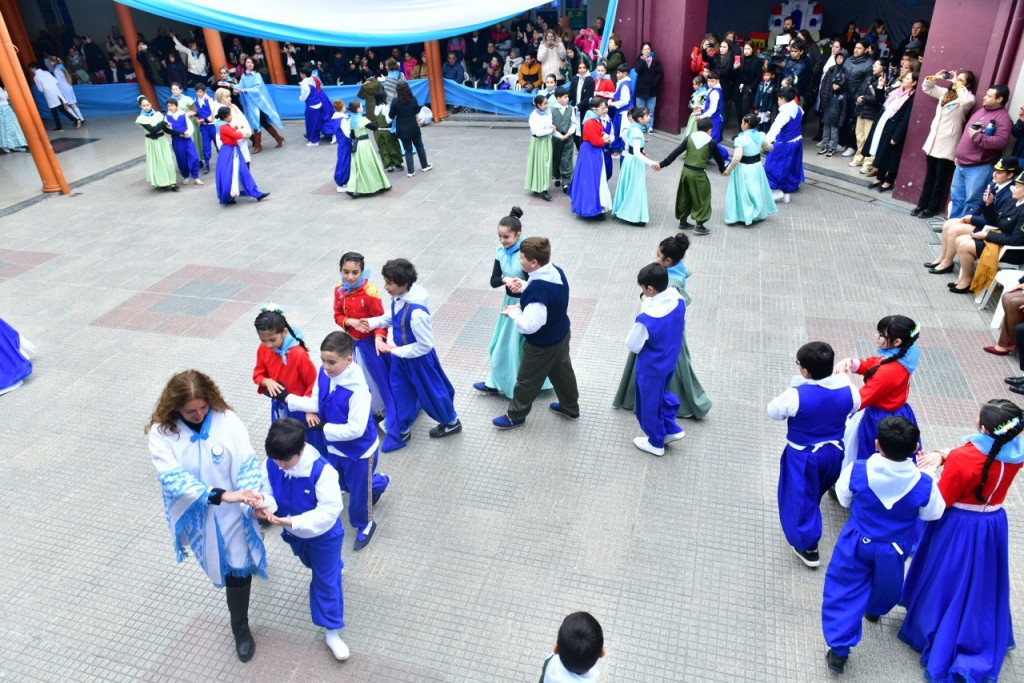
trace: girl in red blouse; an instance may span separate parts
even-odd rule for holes
[[[261,342],[258,348],[256,362],[253,372],[253,380],[259,392],[273,398],[283,391],[300,396],[310,396],[317,374],[301,336],[293,330],[280,309],[263,308],[254,323]],[[293,417],[306,425],[305,413],[291,413],[283,402],[271,400],[271,423],[280,418]]]
[[[582,217],[604,219],[605,211],[611,208],[612,203],[604,168],[604,146],[612,140],[611,136],[606,134],[601,118],[607,114],[608,105],[606,100],[595,96],[590,102],[590,108],[585,115],[581,135],[582,140],[569,192],[573,212]]]
[[[908,612],[898,636],[920,653],[927,681],[996,681],[1007,650],[1015,646],[1011,624],[1007,518],[1002,506],[1010,486],[1024,462],[1024,446],[1018,437],[1024,427],[1024,415],[1019,407],[1009,400],[995,399],[982,406],[978,422],[978,432],[967,437],[962,447],[919,456],[919,467],[941,467],[938,485],[948,508],[941,519],[928,523],[918,550],[911,563],[901,600]]]
[[[346,252],[339,261],[341,281],[334,290],[334,319],[355,341],[355,362],[363,369],[372,397],[371,409],[375,415],[384,414],[384,429],[386,433],[381,450],[386,453],[405,447],[406,442],[400,438],[397,415],[390,387],[390,355],[377,353],[375,335],[387,340],[387,329],[374,330],[368,333],[360,331],[356,324],[360,319],[383,316],[384,310],[377,288],[368,282],[369,271],[365,270],[364,257],[357,252]]]
[[[216,117],[220,122],[218,137],[221,143],[218,153],[215,176],[215,183],[218,199],[222,205],[237,204],[237,198],[242,194],[253,197],[259,202],[271,194],[260,191],[239,148],[239,143],[249,138],[249,134],[241,132],[232,125],[232,116],[230,107],[219,107]]]

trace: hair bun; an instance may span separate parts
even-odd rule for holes
[[[516,218],[521,218],[523,215],[523,210],[518,206],[514,206],[510,209],[509,216]]]

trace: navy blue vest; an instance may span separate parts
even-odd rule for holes
[[[318,401],[320,419],[325,422],[343,424],[348,422],[349,408],[349,402],[353,392],[345,387],[339,386],[330,391],[330,379],[322,368],[319,372],[318,383],[319,392]],[[337,450],[350,459],[357,460],[371,448],[377,438],[377,429],[371,413],[367,419],[367,425],[362,435],[355,439],[344,441],[332,441],[324,437],[327,446]]]
[[[682,344],[685,320],[685,305],[681,298],[673,311],[662,317],[658,318],[642,313],[635,319],[647,328],[648,338],[636,359],[636,373],[647,376],[670,376],[675,370]]]
[[[196,98],[195,104],[196,112],[198,119],[203,119],[210,118],[212,115],[211,105],[209,104],[210,100],[204,102]],[[200,125],[214,125],[211,123],[204,123]]]
[[[853,408],[853,398],[850,388],[846,386],[835,389],[830,389],[814,384],[801,384],[795,388],[799,396],[799,406],[797,415],[788,418],[787,440],[795,445],[806,446],[829,441],[843,441],[847,418]]]
[[[854,495],[849,523],[853,525],[862,536],[876,542],[895,543],[908,548],[916,543],[916,524],[919,514],[919,508],[928,504],[931,495],[932,479],[924,473],[919,480],[906,495],[894,504],[891,510],[887,510],[874,492],[869,487],[865,460],[854,461],[849,488]]]
[[[278,508],[275,515],[279,517],[290,517],[302,514],[316,508],[318,502],[315,488],[327,462],[322,456],[317,458],[308,477],[295,477],[285,476],[284,471],[273,459],[268,459],[267,464],[268,477]],[[344,534],[340,519],[335,521],[331,529],[315,538],[329,538]]]
[[[392,313],[392,318],[393,338],[396,346],[404,346],[410,344],[415,343],[417,340],[411,326],[412,316],[416,310],[422,310],[429,316],[429,310],[424,306],[420,304],[416,304],[405,301],[400,314],[396,315],[395,310],[395,302],[393,298],[391,303]]]
[[[570,331],[570,321],[567,314],[567,310],[569,299],[569,286],[564,273],[561,268],[553,266],[561,277],[564,284],[560,285],[532,278],[520,297],[520,304],[523,310],[531,303],[540,303],[545,305],[547,310],[547,319],[545,324],[537,331],[531,334],[524,335],[526,341],[532,345],[541,347],[552,346],[562,341]]]

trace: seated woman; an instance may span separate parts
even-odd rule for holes
[[[1024,347],[1024,276],[1017,284],[1005,290],[1000,302],[1004,315],[997,343],[990,346],[983,347],[983,351],[1003,357],[1020,346]],[[1019,354],[1022,375],[1009,377],[1004,380],[1008,385],[1011,392],[1024,395],[1024,354]]]
[[[931,274],[942,274],[952,272],[957,240],[962,236],[978,232],[986,225],[997,225],[1000,214],[1014,208],[1015,201],[1011,194],[1011,187],[1014,176],[1020,171],[1017,161],[1014,157],[1004,157],[995,164],[992,176],[992,183],[987,187],[983,196],[980,213],[947,220],[942,227],[940,255],[936,261],[924,263]]]
[[[952,293],[961,294],[971,292],[970,286],[974,275],[974,266],[982,251],[988,244],[997,249],[1003,246],[1024,246],[1024,172],[1014,180],[1011,190],[1014,203],[999,217],[998,226],[986,226],[979,232],[961,236],[957,239],[956,248],[961,264],[960,276],[956,282],[948,285]],[[1024,250],[1009,252],[1002,260],[1007,263],[1024,264]]]

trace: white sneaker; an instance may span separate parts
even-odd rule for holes
[[[187,185],[190,184],[191,180],[190,178],[184,178],[181,184],[183,185]]]
[[[681,440],[685,437],[685,431],[681,431],[674,434],[667,434],[664,439],[664,442],[666,445],[673,442]]]
[[[781,190],[773,190],[771,194],[773,200],[777,202],[783,198],[784,194]]]
[[[633,439],[633,443],[638,449],[656,456],[663,456],[665,453],[665,449],[652,446],[646,436],[641,436]]]
[[[328,646],[332,651],[336,659],[343,662],[349,658],[350,652],[348,647],[340,637],[337,629],[329,629],[326,633],[325,640]]]
[[[422,168],[422,171],[426,172],[429,171],[433,168],[432,164],[428,164]]]
[[[201,179],[196,178],[196,179],[193,180],[194,184],[198,186],[201,186],[205,184]]]
[[[788,204],[790,203],[790,194],[788,193],[784,193],[782,199],[783,199],[783,203]]]
[[[859,172],[861,174],[865,174],[868,172],[868,168],[862,166]]]
[[[339,193],[343,193],[347,191],[347,186],[338,186],[335,190]]]
[[[308,142],[307,141],[306,146],[311,147],[315,146],[319,146],[319,142]]]
[[[849,147],[843,152],[842,156],[847,157],[854,156],[855,152],[854,148],[850,147]]]
[[[331,138],[331,143],[329,144],[337,144],[337,139],[334,137]]]
[[[856,161],[853,161],[849,162],[848,166],[852,168],[856,167],[860,165],[860,163]]]

